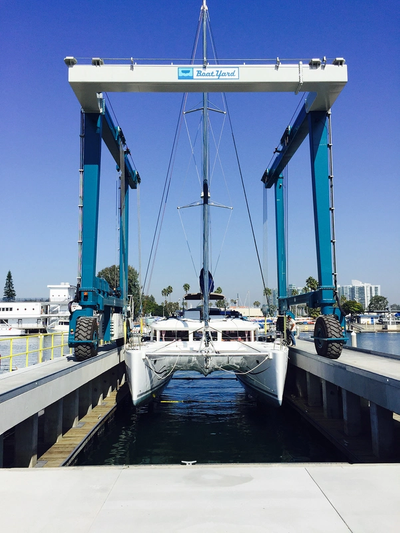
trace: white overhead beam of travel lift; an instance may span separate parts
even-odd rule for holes
[[[307,103],[307,111],[329,110],[347,82],[347,66],[342,58],[335,59],[331,65],[313,58],[308,64],[301,62],[288,64],[278,61],[274,64],[209,65],[205,67],[201,65],[153,64],[137,64],[133,62],[121,64],[107,64],[100,58],[94,58],[91,64],[77,64],[76,58],[68,57],[64,59],[69,71],[68,80],[82,107],[85,112],[99,112],[98,94],[105,92],[197,92],[291,92],[297,94],[301,92],[308,92]]]

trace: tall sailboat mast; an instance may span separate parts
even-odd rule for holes
[[[205,328],[209,326],[209,166],[208,111],[208,93],[203,93],[203,188],[202,192],[203,200],[203,284],[204,288],[203,299],[203,316]],[[206,0],[203,0],[203,4],[201,9],[202,13],[203,35],[203,68],[207,68],[207,16],[208,8],[206,4]]]

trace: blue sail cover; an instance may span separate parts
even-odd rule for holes
[[[208,292],[209,294],[213,292],[214,290],[214,281],[211,273],[209,271],[208,273]],[[204,270],[202,267],[199,278],[201,292],[204,296]]]

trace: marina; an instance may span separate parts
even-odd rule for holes
[[[201,437],[204,459],[196,454],[200,462],[195,463],[196,446],[176,454],[172,464],[165,465],[163,455],[164,443],[150,455],[151,463],[129,466],[123,449],[118,461],[110,465],[61,467],[62,464],[74,464],[87,442],[100,430],[98,439],[107,438],[104,425],[115,410],[117,400],[129,401],[124,375],[123,350],[112,348],[83,363],[64,357],[0,376],[0,432],[2,436],[2,460],[14,457],[14,466],[36,466],[36,468],[0,468],[3,525],[17,531],[42,529],[64,531],[105,531],[111,522],[122,526],[132,519],[142,531],[153,531],[159,517],[151,509],[164,507],[163,526],[166,531],[175,531],[179,528],[202,528],[207,522],[209,531],[233,530],[249,531],[287,527],[295,531],[328,529],[334,531],[375,531],[384,525],[385,531],[396,531],[399,518],[399,420],[392,412],[399,412],[400,364],[399,358],[382,358],[352,349],[345,350],[337,362],[315,355],[312,342],[299,340],[297,348],[290,347],[289,374],[284,401],[289,405],[304,405],[303,414],[351,458],[351,464],[336,457],[337,462],[324,463],[318,453],[307,458],[318,462],[302,462],[306,457],[283,457],[281,461],[248,464],[240,463],[232,442],[228,450],[234,463],[219,464],[210,442]],[[32,490],[40,500],[50,491],[54,493],[51,512],[43,516],[32,499]],[[238,500],[251,504],[251,513],[236,513]],[[197,505],[201,500],[208,509],[206,522]],[[15,502],[24,503],[25,513],[16,513]],[[43,450],[44,442],[51,447],[39,457],[38,449]],[[174,402],[177,396],[173,394],[164,400]],[[134,441],[135,436],[128,433],[125,437]],[[60,523],[60,516],[69,516]],[[241,445],[236,436],[235,445]]]
[[[293,59],[218,59],[206,0],[202,0],[192,54],[184,60],[63,56],[69,83],[80,113],[79,150],[78,282],[51,285],[48,301],[16,301],[10,270],[0,311],[0,523],[6,531],[98,533],[117,528],[168,532],[349,531],[356,532],[397,531],[400,518],[400,318],[388,301],[374,314],[343,303],[338,286],[333,160],[332,110],[349,80],[346,59],[340,55]],[[291,120],[281,129],[270,162],[258,172],[258,195],[263,201],[263,216],[253,219],[226,94],[243,93],[290,93],[300,96]],[[132,93],[140,100],[141,93],[182,93],[182,100],[174,134],[162,117],[153,123],[173,139],[164,188],[156,173],[141,176],[134,161],[144,132],[135,123],[132,153],[110,99],[111,93]],[[311,225],[316,240],[310,253],[306,233],[302,244],[315,263],[316,280],[310,275],[304,288],[291,284],[294,269],[289,261],[289,247],[296,248],[295,266],[300,270],[301,254],[289,232],[288,166],[294,157],[306,160],[312,199]],[[177,187],[191,194],[177,207],[197,288],[182,259],[185,245],[178,242],[175,224],[162,229],[173,171],[182,178]],[[220,203],[221,188],[216,178],[224,181],[229,196],[234,191],[232,176],[236,171],[243,198],[226,262],[219,263],[230,219],[224,231],[222,220],[234,207]],[[146,232],[145,246],[151,252],[146,270],[141,268],[140,184],[144,179],[154,203],[161,199],[153,236]],[[258,293],[265,303],[246,304],[238,298],[228,300],[221,288],[230,279],[251,286],[257,265]],[[161,306],[149,290],[159,244],[167,259],[159,258],[166,282]],[[268,202],[274,208],[274,300],[268,284]],[[227,173],[222,167],[223,125],[227,122],[232,145]],[[102,195],[110,161],[117,174],[114,194]],[[188,134],[188,155],[181,162],[177,144],[182,129]],[[103,212],[115,208],[114,227],[102,232]],[[380,286],[354,280],[367,296],[380,295]],[[201,214],[187,233],[181,211]],[[169,299],[178,276],[185,295],[175,303]],[[100,245],[114,250],[114,266],[101,269],[106,258]],[[132,243],[137,241],[139,271],[130,265]],[[161,161],[165,155],[160,147],[146,155]],[[262,234],[265,257],[262,262],[256,234]],[[247,257],[250,238],[255,248],[253,261]],[[133,199],[137,200],[137,222],[133,223]],[[188,241],[198,239],[194,253]],[[135,122],[127,112],[123,122]],[[241,229],[248,223],[249,237]],[[149,226],[149,212],[142,217]]]

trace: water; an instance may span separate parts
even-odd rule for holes
[[[196,461],[201,464],[218,463],[263,463],[324,462],[347,461],[336,449],[294,411],[284,406],[279,409],[260,407],[246,395],[243,389],[233,376],[225,373],[214,373],[206,378],[190,372],[176,374],[157,403],[152,407],[145,407],[135,410],[128,401],[123,409],[119,409],[116,417],[104,434],[96,440],[92,448],[79,458],[81,465],[159,464],[179,464],[183,461]],[[359,348],[400,355],[400,335],[395,333],[364,333],[356,335]]]
[[[218,463],[259,463],[344,461],[337,451],[296,413],[287,408],[259,408],[256,403],[247,397],[242,387],[234,377],[222,372],[217,372],[206,378],[192,372],[179,372],[162,394],[160,402],[151,407],[145,407],[135,410],[129,406],[120,411],[108,431],[80,461],[83,465],[152,464],[179,464],[183,461],[196,461],[201,464]]]
[[[400,356],[400,332],[364,332],[356,334],[357,348],[361,350],[370,350],[378,352]],[[302,339],[306,339],[310,340],[313,333],[309,332],[301,332],[299,338]],[[351,346],[350,339],[347,346]],[[350,338],[350,333],[348,333],[349,338]]]
[[[357,333],[357,347],[361,349],[370,350],[389,354],[398,355],[400,356],[400,334],[396,332],[373,332],[369,333]]]
[[[0,361],[0,373],[10,371],[10,358],[9,358],[11,347],[13,356],[11,361],[11,365],[14,370],[37,364],[40,360],[43,362],[69,353],[69,349],[67,345],[68,341],[68,334],[64,333],[63,335],[59,334],[52,335],[48,334],[40,335],[13,337],[11,343],[9,339],[0,338],[0,355],[2,358]],[[42,348],[41,352],[39,351],[40,345]]]

